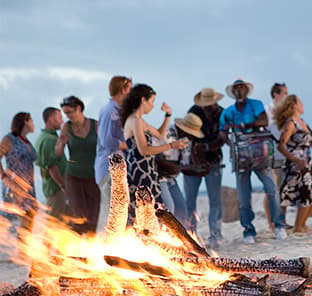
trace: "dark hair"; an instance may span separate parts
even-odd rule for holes
[[[28,121],[31,117],[30,113],[23,112],[19,112],[13,117],[11,125],[11,130],[14,136],[20,136],[21,133],[25,125],[25,121]]]
[[[81,108],[81,112],[83,112],[83,111],[85,107],[84,108],[84,104],[78,97],[71,95],[73,96],[71,96],[64,98],[60,105],[61,109],[64,106],[75,107],[80,106]]]
[[[60,111],[60,109],[53,107],[49,107],[45,108],[42,114],[43,119],[45,123],[47,122],[51,115],[52,116],[56,111]]]
[[[271,97],[274,98],[274,93],[280,94],[281,92],[282,87],[286,87],[286,84],[284,83],[274,83],[271,89]]]
[[[109,87],[109,92],[111,96],[114,96],[122,92],[122,90],[127,88],[129,83],[132,83],[132,79],[125,76],[115,76],[110,80]]]
[[[128,117],[135,111],[139,108],[142,102],[142,98],[143,96],[146,100],[150,99],[152,95],[156,95],[156,92],[149,86],[145,84],[136,84],[130,91],[129,93],[123,102],[121,112],[121,122],[123,127]]]

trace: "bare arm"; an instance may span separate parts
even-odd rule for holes
[[[6,155],[11,149],[12,147],[12,143],[10,139],[6,136],[5,136],[0,143],[0,173],[2,180],[6,175],[4,169],[1,162],[2,157]]]
[[[66,123],[63,127],[61,131],[60,135],[55,146],[55,153],[57,156],[61,156],[64,152],[65,145],[66,145],[69,139],[68,124]]]
[[[57,165],[53,164],[55,165],[51,165],[48,170],[50,175],[55,182],[55,183],[59,185],[60,189],[61,188],[63,192],[64,190],[64,181],[58,168]]]
[[[287,150],[286,145],[292,135],[295,133],[296,129],[296,128],[293,122],[290,121],[286,123],[283,131],[281,134],[278,146],[278,149],[286,158],[295,163],[300,170],[304,168],[306,166],[306,162],[303,160],[294,156],[294,155]]]
[[[150,131],[151,135],[159,139],[163,139],[165,135],[169,125],[170,121],[170,116],[165,116],[163,122],[161,126],[157,129],[152,126],[148,125],[145,121],[145,129]],[[165,103],[163,103],[161,107],[161,110],[165,112],[166,114],[170,114],[171,116],[171,108]]]
[[[142,118],[137,118],[135,117],[131,119],[131,125],[134,137],[139,151],[142,156],[149,155],[155,155],[171,149],[182,149],[187,146],[187,143],[182,140],[174,141],[171,143],[165,144],[158,146],[152,146],[147,143],[146,138],[144,132],[146,126],[149,127],[149,125],[146,125]]]
[[[118,150],[127,150],[128,148],[126,142],[120,142],[120,144]]]

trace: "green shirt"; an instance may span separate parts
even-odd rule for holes
[[[66,173],[71,176],[81,178],[94,178],[94,164],[96,153],[97,138],[96,127],[96,121],[93,119],[89,119],[91,120],[89,133],[85,138],[77,137],[73,132],[72,127],[70,122],[68,122],[68,129],[70,136],[67,145],[68,145],[69,153],[70,158],[67,164]]]
[[[35,146],[37,153],[36,166],[37,164],[40,168],[42,179],[42,184],[43,192],[45,196],[50,196],[61,190],[59,186],[55,182],[49,173],[49,167],[56,164],[58,168],[62,177],[64,177],[66,168],[66,158],[64,154],[60,156],[56,156],[54,148],[58,138],[58,136],[55,130],[42,129],[40,134],[36,142]]]

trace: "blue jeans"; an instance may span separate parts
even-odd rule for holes
[[[282,212],[280,206],[280,200],[278,192],[275,187],[272,177],[272,169],[265,169],[263,170],[257,170],[241,172],[236,172],[236,180],[238,195],[239,202],[240,222],[244,229],[243,233],[244,237],[251,236],[256,236],[256,231],[254,226],[252,222],[255,216],[251,206],[251,194],[252,190],[251,181],[251,172],[254,172],[263,185],[265,193],[268,195],[269,200],[269,204],[271,219],[274,224],[276,228],[284,228],[285,226],[284,220],[285,220],[284,214]]]
[[[175,178],[167,178],[167,180],[165,181],[160,181],[161,195],[162,198],[165,204],[169,210],[174,213],[175,217],[186,227],[187,223],[187,212],[185,200],[183,195]],[[170,206],[172,208],[171,203],[173,203],[173,209],[169,209]],[[167,203],[168,203],[169,207],[166,204]]]
[[[221,230],[222,218],[221,189],[222,169],[219,167],[212,167],[208,175],[203,177],[193,176],[184,175],[184,188],[186,199],[187,210],[188,216],[188,229],[192,231],[196,231],[196,203],[199,187],[203,178],[205,179],[206,187],[208,193],[209,203],[209,219],[208,219],[210,235],[209,240],[214,240],[222,238]]]

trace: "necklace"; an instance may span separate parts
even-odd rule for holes
[[[83,123],[80,125],[74,125],[75,128],[77,132],[80,132],[84,127],[86,122],[86,118],[84,116]]]

